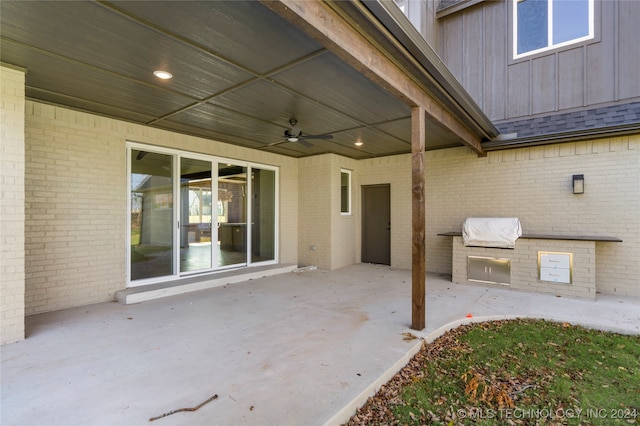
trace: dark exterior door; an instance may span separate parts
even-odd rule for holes
[[[390,265],[390,187],[388,183],[381,185],[371,185],[362,187],[362,201],[363,205],[362,212],[363,217],[362,224],[362,262]]]

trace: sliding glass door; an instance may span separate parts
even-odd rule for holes
[[[165,154],[133,149],[131,153],[130,194],[130,274],[131,280],[136,280],[171,275],[175,273],[174,262],[174,215],[173,156]]]
[[[180,244],[180,272],[206,271],[212,268],[212,178],[212,162],[182,157],[181,161],[180,182],[180,220],[179,224]]]
[[[217,220],[218,232],[218,245],[219,249],[218,266],[223,267],[247,263],[247,209],[248,205],[247,182],[247,167],[228,163],[219,163],[218,168],[218,216]]]
[[[252,168],[251,191],[252,195],[251,226],[251,259],[253,263],[258,262],[271,261],[275,259],[276,211],[276,172],[273,170],[264,170],[256,167]]]
[[[130,144],[129,158],[130,196],[129,244],[130,286],[143,285],[184,276],[277,261],[277,245],[277,169],[172,150],[154,148],[150,149],[138,144]]]

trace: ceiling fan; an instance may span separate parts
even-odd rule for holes
[[[333,139],[333,135],[329,134],[313,135],[303,134],[301,127],[297,125],[297,119],[290,119],[289,123],[292,127],[289,129],[284,131],[284,135],[285,141],[280,141],[269,145],[274,145],[279,144],[283,142],[298,142],[304,146],[309,147],[313,145],[306,141],[311,139],[322,140],[329,140]]]

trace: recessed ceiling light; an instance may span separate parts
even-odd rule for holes
[[[363,144],[363,142],[362,141],[358,141],[353,144],[357,146],[362,146]]]
[[[156,71],[154,71],[153,74],[157,77],[161,79],[170,79],[174,76],[172,74],[166,71],[158,70]]]

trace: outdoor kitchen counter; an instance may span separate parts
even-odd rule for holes
[[[577,236],[530,234],[525,234],[516,241],[515,249],[503,248],[465,246],[461,232],[447,232],[436,234],[440,236],[452,237],[452,281],[456,283],[510,288],[516,290],[551,294],[562,296],[595,299],[596,295],[596,243],[623,242],[619,238],[608,236]],[[546,274],[549,270],[544,263],[546,258],[555,260],[559,259],[567,262],[555,271],[556,265],[551,266],[551,272],[564,272],[564,278],[552,278]],[[478,264],[482,273],[483,261],[487,262],[484,268],[487,276],[478,278]]]
[[[616,237],[606,236],[571,236],[544,234],[524,234],[519,238],[536,239],[563,240],[587,241],[604,242],[622,242],[624,241]],[[446,232],[437,234],[439,236],[462,237],[462,232]]]

